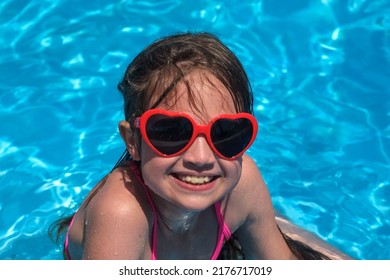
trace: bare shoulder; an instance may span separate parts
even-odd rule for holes
[[[149,238],[149,221],[148,217],[149,213],[147,203],[145,204],[145,196],[142,192],[143,190],[136,178],[123,169],[118,169],[111,173],[106,179],[101,188],[91,200],[85,209],[84,228],[84,258],[91,259],[135,259],[144,258],[144,254]]]
[[[239,181],[233,192],[225,199],[226,206],[226,216],[233,231],[239,228],[241,228],[254,222],[258,224],[269,224],[275,221],[274,211],[269,192],[258,167],[254,160],[245,154],[242,160],[242,173]]]
[[[245,215],[269,215],[273,216],[273,207],[271,201],[269,192],[267,187],[264,181],[261,173],[256,163],[251,157],[244,155],[242,161],[242,172],[241,177],[236,187],[232,193],[229,202],[235,207],[240,210],[239,212]]]
[[[87,217],[90,216],[104,217],[105,214],[110,215],[127,220],[139,220],[143,217],[141,220],[146,221],[147,210],[145,204],[148,205],[146,198],[144,189],[137,177],[134,174],[123,168],[118,168],[109,175],[103,185],[100,191],[96,194],[94,199],[89,204],[87,211]],[[138,219],[128,219],[129,215]]]
[[[264,181],[261,173],[259,168],[256,163],[250,156],[246,155],[243,156],[242,171],[242,175],[241,177],[239,186],[243,186],[247,188],[253,188],[258,191],[259,190],[268,192],[268,190]]]
[[[134,207],[139,206],[138,201],[144,197],[144,193],[139,181],[132,173],[123,168],[118,168],[107,176],[99,190],[89,204],[89,211],[95,211],[102,208],[107,211],[111,211],[119,214],[134,210]]]

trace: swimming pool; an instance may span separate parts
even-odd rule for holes
[[[216,33],[239,57],[247,70],[256,96],[255,107],[260,126],[257,140],[249,152],[256,160],[269,187],[276,208],[296,223],[312,231],[357,259],[390,259],[390,1],[343,0],[249,1],[183,1],[173,0],[151,1],[93,1],[5,0],[0,5],[0,120],[0,259],[62,259],[61,249],[47,238],[47,227],[61,215],[73,213],[90,188],[115,164],[123,149],[116,123],[122,119],[121,98],[115,87],[130,60],[145,46],[160,36],[187,30],[204,30]]]

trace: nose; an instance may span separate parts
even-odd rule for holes
[[[199,135],[194,141],[190,147],[184,152],[183,156],[183,160],[188,163],[198,166],[209,166],[213,164],[215,160],[215,156],[205,137],[201,135]]]

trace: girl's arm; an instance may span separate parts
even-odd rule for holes
[[[245,221],[237,230],[237,236],[244,252],[247,258],[276,259],[350,259],[350,257],[330,245],[315,235],[293,224],[286,219],[275,213],[268,190],[262,177],[260,172],[255,163],[249,156],[245,156],[243,162],[243,173],[237,189],[240,194],[237,201],[241,205],[241,209],[245,209],[246,216]]]
[[[322,253],[326,258],[336,260],[347,260],[352,258],[331,245],[320,238],[316,235],[295,225],[290,221],[279,214],[277,214],[276,220],[281,230],[287,237],[289,239],[290,247],[303,252],[301,253],[309,255],[305,257],[303,254],[302,258],[306,259],[312,257],[321,257]]]

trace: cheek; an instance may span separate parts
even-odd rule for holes
[[[155,191],[156,185],[157,187],[162,184],[163,180],[162,180],[166,173],[163,163],[157,158],[148,158],[148,159],[141,162],[141,166],[142,174],[145,184],[151,188]]]
[[[240,179],[242,172],[242,161],[240,160],[229,161],[223,160],[220,164],[225,173],[225,177],[231,182],[233,186],[236,186],[238,182]]]
[[[160,166],[165,165],[166,158],[164,158],[155,153],[153,149],[143,140],[141,140],[140,155],[140,160],[142,165],[154,164],[155,165]],[[153,163],[157,160],[158,164]]]
[[[142,173],[144,180],[147,185],[162,184],[162,178],[168,174],[169,169],[172,164],[173,159],[160,157],[159,155],[155,154],[153,150],[142,140],[141,147],[141,165]]]

